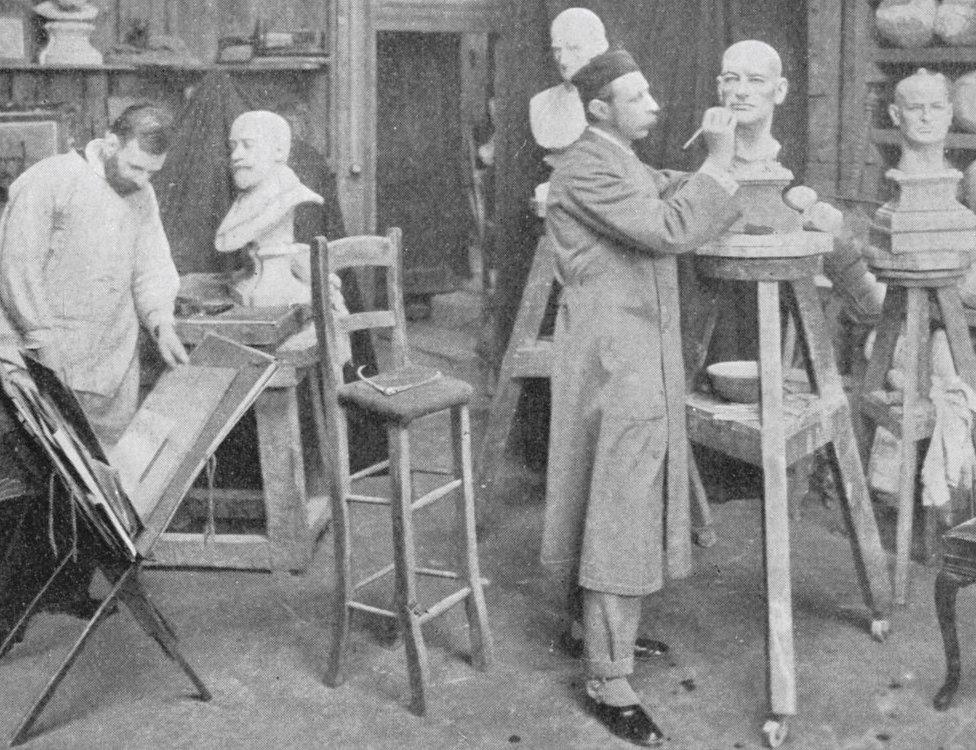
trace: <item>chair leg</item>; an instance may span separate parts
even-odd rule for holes
[[[479,565],[475,517],[475,502],[472,472],[470,420],[467,404],[451,409],[452,444],[454,455],[454,467],[455,475],[461,474],[462,491],[455,494],[458,521],[463,522],[464,551],[458,550],[459,573],[467,580],[471,592],[465,601],[471,644],[472,665],[479,670],[486,670],[492,662],[493,648],[487,617],[487,611]]]
[[[961,672],[959,647],[956,628],[956,596],[959,588],[972,584],[973,579],[958,574],[943,568],[937,576],[935,588],[935,600],[939,624],[942,635],[946,662],[946,675],[944,683],[933,700],[934,707],[938,710],[945,710],[950,706],[959,684]]]
[[[332,640],[325,682],[331,687],[339,687],[345,680],[345,658],[348,645],[351,611],[349,605],[353,598],[350,506],[346,499],[349,491],[348,466],[348,445],[341,425],[337,424],[330,431],[333,436],[332,464],[329,468],[330,492],[334,541],[334,577],[336,594],[335,619],[332,630]]]
[[[416,579],[416,565],[412,510],[413,492],[410,462],[409,432],[406,425],[391,424],[388,429],[392,494],[391,502],[395,574],[395,606],[405,637],[406,654],[411,693],[410,711],[421,716],[426,712],[425,688],[429,680],[429,660],[421,628]]]

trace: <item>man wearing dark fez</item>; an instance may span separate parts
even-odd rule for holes
[[[664,376],[662,348],[678,341],[677,282],[671,255],[688,252],[720,234],[737,216],[732,197],[738,186],[728,173],[734,154],[735,116],[724,107],[707,110],[701,123],[709,155],[697,173],[660,172],[642,163],[631,148],[634,141],[647,137],[660,111],[634,59],[625,50],[612,50],[594,58],[572,77],[583,102],[589,126],[554,172],[547,204],[546,228],[556,252],[557,274],[564,286],[556,325],[551,427],[542,562],[568,589],[585,645],[587,708],[615,734],[641,746],[657,745],[663,737],[630,684],[643,596],[662,588],[664,576],[664,481],[670,443],[668,407],[684,411],[683,377]]]

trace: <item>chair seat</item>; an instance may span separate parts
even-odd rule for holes
[[[956,566],[962,566],[966,568],[966,572],[976,575],[976,517],[952,528],[943,535],[943,541],[945,548],[946,558]]]
[[[338,402],[344,405],[354,404],[390,421],[403,423],[453,407],[469,403],[473,393],[472,386],[461,380],[441,375],[436,380],[413,387],[391,396],[387,396],[361,380],[341,385],[337,389]],[[436,371],[417,368],[406,368],[402,371],[394,371],[382,374],[382,383],[420,382]]]

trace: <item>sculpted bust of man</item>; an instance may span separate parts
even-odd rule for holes
[[[257,306],[265,306],[308,301],[310,291],[290,273],[291,258],[308,247],[294,242],[294,212],[297,207],[305,203],[323,204],[323,198],[302,184],[287,163],[291,142],[291,130],[285,119],[270,111],[252,111],[240,115],[232,125],[229,138],[233,179],[239,192],[217,232],[214,246],[222,253],[247,248],[255,265],[255,274],[238,281],[235,288],[242,303]]]
[[[565,149],[578,139],[587,125],[584,109],[571,79],[579,69],[593,58],[607,50],[609,46],[604,26],[599,17],[591,11],[583,8],[568,8],[555,17],[550,28],[552,54],[558,66],[563,82],[537,94],[530,100],[530,124],[533,137],[539,145],[548,150],[557,151]]]
[[[888,107],[889,115],[901,134],[901,156],[897,169],[906,174],[931,174],[945,171],[948,167],[944,157],[945,141],[952,121],[953,111],[947,78],[940,73],[934,73],[922,68],[897,84],[894,91],[894,100]]]
[[[732,111],[736,118],[736,155],[733,164],[733,174],[778,167],[779,142],[770,134],[775,108],[785,100],[788,84],[782,73],[782,63],[779,55],[773,47],[761,41],[748,40],[733,44],[723,53],[721,73],[718,77],[718,94],[721,104]]]

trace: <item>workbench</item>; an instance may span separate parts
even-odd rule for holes
[[[328,463],[324,452],[327,446],[321,400],[318,345],[313,326],[307,323],[277,346],[257,347],[272,352],[279,362],[278,369],[253,406],[257,429],[257,444],[262,490],[196,488],[187,500],[207,505],[215,518],[241,517],[251,519],[265,517],[264,533],[216,533],[212,530],[192,533],[168,531],[161,536],[154,549],[152,565],[170,567],[195,567],[304,572],[310,564],[316,541],[332,516],[326,491]],[[195,343],[196,335],[178,320],[177,329],[186,344]]]

